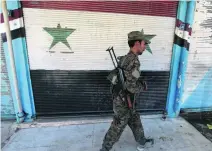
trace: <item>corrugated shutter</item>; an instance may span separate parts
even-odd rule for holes
[[[23,1],[23,8],[25,24],[31,74],[34,97],[37,114],[56,114],[75,113],[79,114],[84,113],[99,113],[112,112],[112,102],[109,90],[110,85],[106,78],[109,72],[113,67],[109,54],[105,51],[110,45],[114,46],[117,56],[126,54],[129,50],[127,42],[127,34],[131,31],[144,29],[144,33],[157,35],[152,42],[153,54],[146,52],[140,57],[142,74],[148,81],[148,91],[140,94],[139,98],[137,99],[138,109],[145,112],[150,111],[162,111],[165,109],[168,87],[170,66],[177,6],[177,2],[150,2],[140,1],[136,2],[116,1],[92,1],[64,2],[66,1],[54,2],[33,2]]]
[[[0,53],[1,57],[1,116],[2,118],[7,117],[9,117],[14,116],[15,112],[14,111],[13,102],[11,94],[10,85],[8,74],[6,63],[4,50],[3,49],[3,43],[0,35],[1,47],[1,55]]]
[[[203,108],[212,107],[212,1],[208,0],[202,0],[196,2],[196,7],[194,17],[194,21],[193,25],[191,41],[190,46],[188,58],[188,62],[185,83],[185,88],[183,100],[183,108]]]

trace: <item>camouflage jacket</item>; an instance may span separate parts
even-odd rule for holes
[[[141,81],[139,80],[140,76],[140,62],[138,56],[134,54],[134,53],[130,51],[129,53],[121,58],[120,59],[119,63],[122,68],[124,72],[125,78],[126,78],[125,81],[126,88],[129,92],[135,94],[133,93],[138,93],[143,89]]]

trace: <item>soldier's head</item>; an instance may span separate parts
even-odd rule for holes
[[[143,40],[132,40],[128,41],[128,44],[132,51],[135,51],[133,52],[137,54],[140,55],[145,51],[147,43]]]
[[[137,54],[140,55],[144,52],[147,46],[151,43],[150,40],[151,39],[156,35],[145,35],[142,29],[142,31],[141,31],[133,31],[128,34],[128,44],[132,51]]]

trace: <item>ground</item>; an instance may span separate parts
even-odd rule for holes
[[[88,119],[84,120],[84,121],[80,119],[76,120],[69,119],[52,121],[45,120],[41,121],[31,124],[24,124],[17,126],[21,129],[14,134],[9,140],[7,144],[3,147],[2,151],[98,151],[101,146],[103,138],[110,125],[111,119],[107,119],[96,120],[92,119],[90,120]],[[166,119],[165,121],[161,120],[160,116],[142,116],[142,119],[145,131],[145,135],[153,137],[155,139],[155,143],[154,147],[148,149],[147,151],[211,151],[212,143],[207,139],[200,133],[190,124],[182,118]],[[136,151],[136,144],[132,134],[128,126],[123,133],[119,141],[113,147],[112,151]]]
[[[200,132],[208,139],[212,142],[212,129],[209,129],[210,126],[208,125],[212,125],[212,120],[210,119],[205,119],[203,120],[189,120],[190,123]]]
[[[198,112],[196,113],[183,113],[182,116],[192,125],[203,135],[212,142],[212,112]]]
[[[1,147],[5,147],[4,146],[12,135],[15,133],[15,128],[13,126],[15,121],[13,120],[8,120],[6,121],[1,121]]]

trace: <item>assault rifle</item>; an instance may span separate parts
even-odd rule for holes
[[[125,78],[124,73],[122,68],[118,62],[118,60],[115,54],[113,47],[109,47],[106,51],[110,52],[109,53],[114,66],[115,70],[112,71],[108,77],[110,78],[108,78],[114,86],[113,91],[116,92],[117,96],[118,94],[120,98],[123,99],[120,95],[121,92],[124,92],[125,96],[125,98],[127,101],[129,109],[132,109],[132,103],[130,97],[127,92],[125,82]]]

